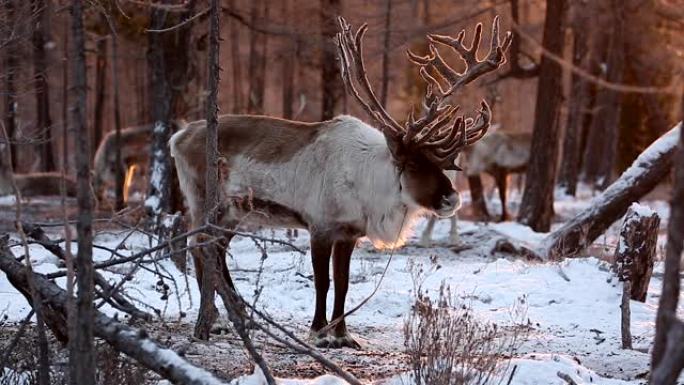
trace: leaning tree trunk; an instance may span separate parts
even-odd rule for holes
[[[49,87],[47,69],[47,60],[45,48],[48,34],[49,35],[47,19],[48,16],[47,9],[48,4],[46,0],[31,0],[31,6],[34,17],[33,22],[32,42],[33,46],[34,82],[36,101],[36,128],[41,133],[40,137],[41,159],[41,170],[48,172],[56,170],[55,154],[54,153],[52,139],[52,122],[50,112],[50,108]]]
[[[545,240],[542,252],[548,259],[557,260],[564,258],[577,256],[606,230],[613,223],[625,214],[631,203],[635,202],[653,189],[669,172],[680,133],[681,123],[648,147],[620,177],[600,195],[594,198],[590,206],[548,236]]]
[[[531,147],[531,155],[527,170],[527,175],[534,175],[534,178],[526,178],[525,188],[518,219],[522,223],[527,225],[536,231],[549,231],[553,214],[553,194],[555,178],[559,136],[558,117],[561,104],[562,86],[562,73],[560,65],[544,55],[540,65],[540,72],[538,85],[533,136]],[[546,19],[544,27],[543,48],[558,56],[562,55],[564,42],[563,23],[566,0],[547,1]]]
[[[208,70],[206,117],[207,126],[205,144],[206,165],[205,182],[206,189],[205,193],[204,218],[205,223],[217,224],[218,197],[218,185],[219,181],[218,172],[218,101],[219,69],[219,42],[220,38],[218,0],[211,0]],[[216,318],[217,311],[214,304],[216,285],[217,260],[210,254],[210,258],[205,258],[202,264],[201,298],[199,315],[195,328],[195,337],[204,340],[208,340],[210,330]]]
[[[17,0],[4,0],[5,24],[4,28],[6,35],[3,40],[3,67],[4,87],[3,91],[4,112],[3,121],[8,138],[13,141],[17,128],[17,90],[16,81],[18,65],[17,39],[16,34],[11,31],[17,27],[16,10]],[[17,164],[17,153],[15,144],[10,142],[11,156],[12,156],[11,163],[15,168]]]
[[[321,14],[321,29],[323,37],[321,49],[322,53],[321,62],[321,71],[322,101],[321,120],[325,120],[332,119],[336,112],[336,106],[344,89],[342,84],[337,61],[337,56],[335,47],[332,43],[337,31],[337,23],[336,18],[340,15],[341,9],[341,5],[340,0],[320,0]]]
[[[680,291],[680,277],[679,272],[684,246],[684,134],[680,133],[679,144],[676,151],[675,168],[675,180],[671,203],[670,217],[668,225],[668,239],[666,248],[665,271],[663,278],[663,287],[656,320],[656,333],[652,355],[651,372],[655,372],[662,360],[669,345],[668,336],[672,328],[672,319],[676,317]],[[684,117],[684,101],[682,101],[682,114]]]
[[[94,309],[92,243],[93,239],[92,228],[92,212],[93,206],[91,190],[90,159],[90,146],[86,118],[86,104],[87,94],[85,48],[85,41],[83,25],[83,5],[81,0],[72,0],[71,6],[72,24],[72,85],[73,95],[71,108],[72,112],[71,120],[76,162],[78,190],[77,194],[78,210],[77,232],[78,236],[78,248],[75,266],[77,272],[76,276],[77,292],[75,326],[76,336],[71,337],[69,361],[70,365],[70,383],[75,384],[95,384],[95,353],[93,341],[94,335],[93,325],[94,317]]]

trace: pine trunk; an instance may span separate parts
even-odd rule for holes
[[[16,0],[5,0],[4,2],[6,36],[3,39],[4,46],[2,50],[4,53],[3,57],[4,97],[4,113],[3,122],[10,141],[14,140],[17,127],[17,88],[16,81],[18,69],[17,37],[12,33],[12,29],[16,28],[17,21],[16,18]],[[16,145],[10,142],[11,154],[11,163],[15,168],[17,165],[17,157]]]
[[[527,170],[527,175],[535,175],[535,178],[526,178],[525,188],[518,219],[522,223],[539,232],[549,231],[553,214],[553,194],[558,153],[559,131],[559,113],[562,100],[562,71],[559,64],[545,56],[541,60],[536,105],[534,126],[530,160]],[[562,55],[564,42],[563,25],[566,0],[547,1],[546,17],[544,27],[543,45],[546,50],[558,56]]]
[[[49,87],[47,69],[47,57],[45,49],[48,33],[47,12],[47,0],[32,0],[31,5],[34,16],[34,23],[32,36],[35,91],[36,101],[36,128],[41,134],[40,138],[41,170],[48,172],[55,171],[56,167],[55,156],[53,147],[52,128],[52,122],[50,112],[50,108]]]
[[[71,122],[74,142],[78,190],[77,194],[78,212],[77,230],[78,240],[78,248],[75,266],[77,289],[75,328],[76,335],[71,338],[69,361],[70,365],[70,383],[75,384],[95,384],[95,377],[96,360],[93,337],[94,310],[93,308],[94,294],[93,290],[94,276],[92,253],[93,234],[92,229],[92,213],[93,205],[91,192],[90,155],[90,147],[86,116],[87,87],[86,78],[85,43],[83,20],[83,5],[81,0],[72,0],[71,4],[72,32],[72,90],[73,94]]]
[[[264,114],[265,73],[267,37],[264,33],[252,28],[250,32],[249,76],[249,89],[248,112],[251,114]],[[251,7],[251,22],[254,27],[266,22],[268,3],[264,0],[253,0]]]
[[[206,109],[206,115],[207,127],[205,147],[206,157],[206,162],[205,187],[206,185],[204,210],[205,216],[205,222],[215,224],[217,220],[218,190],[218,111],[217,100],[219,77],[219,41],[220,37],[219,22],[219,9],[218,0],[211,0],[210,5],[209,57],[208,62],[208,82],[207,86],[208,94]],[[217,312],[214,303],[216,289],[217,267],[217,261],[211,253],[207,253],[210,257],[205,259],[202,264],[201,299],[199,314],[195,329],[195,337],[200,339],[207,340]]]
[[[242,80],[242,67],[240,50],[239,23],[235,20],[230,20],[230,33],[231,57],[233,81],[233,105],[232,112],[235,114],[239,114],[243,112],[244,105],[243,101]],[[228,5],[231,10],[236,10],[235,0],[230,0]]]
[[[337,22],[336,18],[340,15],[341,9],[341,5],[340,0],[321,0],[320,4],[321,10],[321,29],[323,37],[321,64],[321,81],[322,93],[321,120],[327,120],[331,119],[335,116],[337,105],[343,91],[343,88],[339,72],[336,49],[332,42],[337,32]]]
[[[95,99],[93,123],[92,142],[91,148],[97,149],[102,139],[104,129],[103,124],[105,101],[105,88],[107,83],[106,79],[107,63],[107,37],[99,36],[96,45],[95,76]],[[102,21],[106,24],[106,19]]]

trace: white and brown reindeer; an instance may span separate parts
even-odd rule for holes
[[[304,229],[309,231],[316,294],[315,311],[311,327],[311,337],[317,346],[340,347],[360,347],[350,335],[343,318],[349,279],[350,258],[358,239],[365,236],[378,248],[394,248],[403,244],[416,218],[425,213],[446,217],[453,215],[460,205],[459,195],[443,170],[457,169],[453,161],[461,151],[481,138],[490,125],[490,109],[484,101],[475,120],[456,115],[458,107],[447,104],[447,98],[475,79],[497,69],[505,60],[504,53],[512,39],[510,33],[500,42],[498,18],[494,20],[490,51],[484,60],[476,59],[483,26],[477,26],[471,49],[463,45],[464,31],[456,38],[430,34],[430,54],[424,57],[408,54],[411,61],[419,66],[422,77],[429,85],[424,101],[426,107],[417,120],[412,113],[404,125],[392,118],[377,99],[368,80],[362,54],[362,43],[367,27],[363,25],[354,35],[344,19],[339,18],[341,31],[337,36],[341,74],[347,89],[379,125],[375,128],[351,116],[339,116],[329,121],[305,123],[262,116],[223,115],[219,118],[218,141],[220,155],[223,159],[220,193],[225,199],[220,207],[220,225],[229,228],[245,224]],[[188,205],[193,229],[203,225],[206,163],[205,158],[206,121],[195,121],[176,133],[170,141],[182,191]],[[453,48],[465,61],[466,69],[460,74],[449,67],[437,51],[436,44]],[[332,318],[338,321],[328,332],[326,310],[331,254],[335,294]],[[192,254],[198,272],[202,271],[201,250]],[[221,258],[224,278],[232,285],[225,261]],[[243,196],[249,205],[236,204]],[[191,245],[199,242],[196,238],[190,240]],[[440,75],[439,81],[429,73]]]
[[[500,220],[504,221],[509,219],[507,200],[508,176],[513,173],[524,173],[529,162],[532,132],[515,132],[495,131],[488,133],[480,140],[465,150],[463,154],[465,158],[465,173],[467,177],[471,193],[471,200],[474,211],[484,220],[489,220],[490,216],[486,204],[482,188],[481,175],[487,173],[493,177],[499,194],[502,209]],[[432,234],[436,221],[436,217],[430,217],[421,237],[420,244],[427,247],[432,245]],[[458,245],[460,240],[457,228],[457,220],[456,215],[451,218],[451,224],[448,241],[450,245]],[[455,184],[456,174],[450,175]]]

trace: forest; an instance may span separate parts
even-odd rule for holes
[[[684,265],[684,0],[0,0],[0,385],[54,384],[433,385],[545,384],[670,385],[684,383],[684,307],[681,284]]]

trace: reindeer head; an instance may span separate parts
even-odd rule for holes
[[[338,47],[342,78],[347,89],[360,103],[365,110],[378,124],[386,139],[390,153],[399,170],[402,192],[407,195],[407,199],[441,216],[452,216],[460,205],[459,195],[449,179],[444,174],[443,170],[461,170],[454,162],[461,151],[484,136],[491,123],[491,110],[483,99],[476,119],[468,118],[458,114],[459,107],[447,103],[447,99],[473,80],[498,68],[505,62],[504,54],[511,42],[512,36],[508,31],[502,43],[499,38],[499,20],[498,15],[493,21],[490,51],[484,60],[478,60],[477,55],[482,33],[482,24],[477,24],[471,48],[464,47],[465,31],[461,31],[457,38],[430,34],[429,55],[419,56],[407,51],[409,60],[419,66],[419,73],[427,83],[421,115],[417,120],[413,109],[403,125],[393,119],[378,100],[369,82],[363,58],[362,44],[367,25],[363,25],[353,34],[350,26],[343,18],[339,18],[340,31],[336,38]],[[445,45],[455,50],[466,64],[466,69],[461,73],[456,72],[444,60],[434,44]]]

